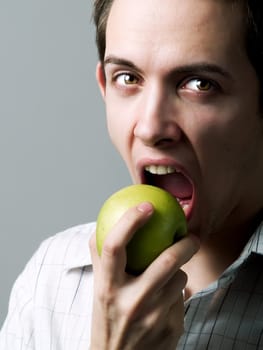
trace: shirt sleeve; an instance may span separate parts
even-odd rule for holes
[[[86,344],[81,348],[79,344],[85,344],[89,341],[89,333],[92,304],[92,274],[91,261],[88,242],[95,226],[91,223],[77,226],[47,238],[40,246],[16,281],[11,292],[8,313],[0,334],[0,350],[17,350],[56,349],[59,342],[64,345],[58,348],[70,349],[86,349]],[[72,346],[73,339],[77,345]],[[66,348],[65,341],[68,344]]]
[[[0,333],[0,350],[25,350],[34,349],[34,299],[35,289],[37,285],[38,277],[41,267],[40,261],[44,259],[46,242],[45,241],[27,264],[23,272],[19,276],[15,282],[11,292],[9,303],[8,313]]]

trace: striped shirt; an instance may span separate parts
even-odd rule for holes
[[[14,284],[11,295],[8,315],[0,333],[0,350],[88,350],[90,339],[93,285],[92,268],[88,242],[91,235],[95,229],[95,222],[69,229],[50,238],[43,242]],[[217,350],[248,350],[263,349],[263,224],[261,224],[253,235],[240,256],[222,275],[216,282],[187,301],[185,305],[185,333],[180,340],[177,350],[202,350],[206,349]]]

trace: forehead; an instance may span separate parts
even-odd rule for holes
[[[164,16],[167,21],[171,17],[167,15],[166,9],[169,9],[169,13],[172,15],[177,12],[178,17],[188,17],[199,12],[213,17],[219,14],[218,12],[228,14],[231,8],[231,17],[239,16],[240,12],[244,9],[242,0],[164,0],[132,0],[112,0],[109,12],[110,16],[117,15],[124,20],[125,23],[130,23],[139,15],[144,18],[144,23],[153,16],[153,17],[160,20]],[[162,23],[158,24],[162,26]]]
[[[227,47],[236,47],[244,49],[244,33],[241,8],[233,5],[232,1],[208,0],[131,0],[114,0],[109,16],[106,31],[106,50],[120,50],[128,55],[133,53],[135,47],[141,50],[144,48],[149,49],[150,44],[152,52],[158,52],[160,47],[169,51],[179,50],[181,45],[186,49],[185,40],[187,40],[188,47],[187,50],[196,50],[201,44],[204,50],[205,45],[210,52],[212,47],[217,46],[219,51],[221,47],[225,49]]]

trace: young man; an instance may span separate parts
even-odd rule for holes
[[[108,129],[112,140],[125,162],[135,183],[148,183],[164,188],[178,198],[184,209],[188,223],[189,235],[162,253],[138,278],[125,273],[125,246],[136,230],[148,220],[154,209],[149,202],[129,210],[109,234],[99,258],[95,246],[95,223],[68,230],[45,241],[16,283],[12,294],[9,314],[2,330],[0,340],[0,350],[33,349],[107,350],[146,349],[263,349],[263,275],[262,270],[263,234],[261,226],[263,202],[263,122],[260,96],[262,89],[262,5],[259,1],[239,0],[113,0],[96,0],[95,5],[95,19],[100,60],[97,69],[97,78],[106,106]],[[90,253],[86,245],[90,240]]]

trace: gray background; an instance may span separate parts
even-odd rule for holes
[[[94,220],[104,199],[115,190],[130,183],[130,178],[120,158],[111,145],[106,132],[104,108],[95,79],[95,70],[97,55],[94,40],[94,28],[91,20],[92,0],[0,0],[0,169],[0,328],[6,315],[9,295],[13,282],[42,240],[55,233],[71,226]]]

